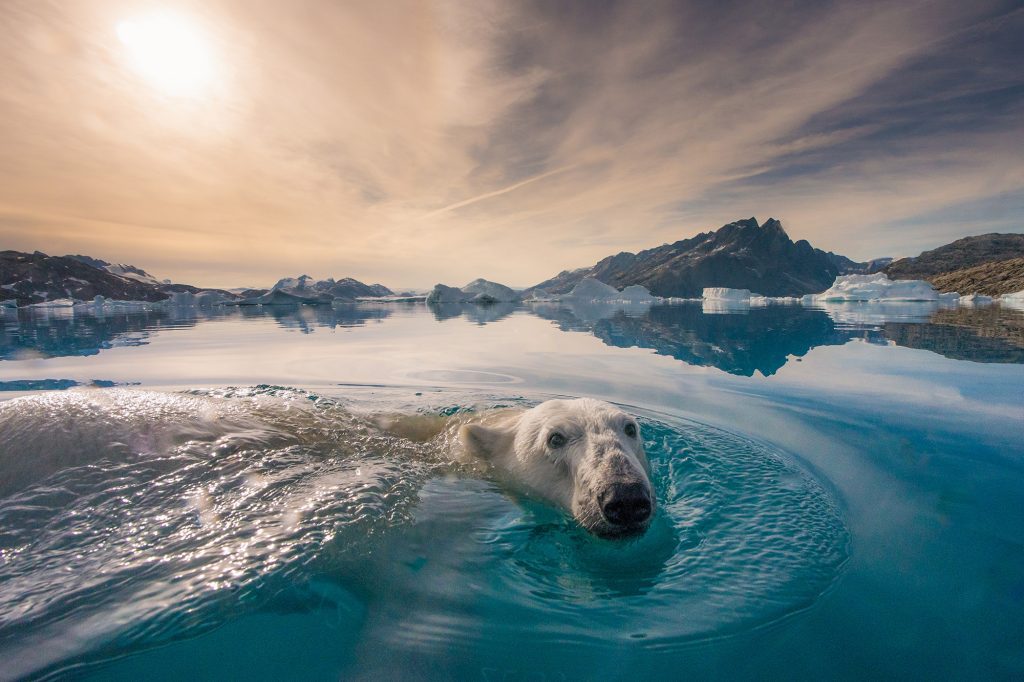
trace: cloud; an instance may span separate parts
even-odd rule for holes
[[[1005,197],[1024,191],[1020,146],[1024,129],[1019,10],[997,3],[794,3],[783,10],[744,3],[492,2],[286,3],[232,0],[180,5],[179,10],[208,36],[224,77],[198,101],[160,97],[125,66],[114,28],[136,10],[116,0],[92,0],[72,4],[15,0],[0,7],[0,23],[11,38],[0,45],[0,64],[8,75],[0,95],[1,211],[26,222],[0,221],[0,236],[8,247],[84,253],[136,263],[161,275],[208,285],[267,284],[286,274],[347,275],[403,286],[467,281],[479,275],[525,285],[623,249],[634,250],[685,237],[747,215],[782,217],[792,235],[858,258],[934,246],[937,233],[955,237],[1005,214]],[[973,208],[961,231],[924,219],[956,206]]]

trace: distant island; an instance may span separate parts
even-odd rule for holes
[[[966,237],[914,257],[895,260],[887,257],[861,263],[814,247],[805,240],[793,241],[777,219],[770,218],[762,225],[753,217],[728,223],[718,229],[638,253],[624,252],[606,257],[590,267],[567,271],[520,291],[482,278],[461,287],[438,284],[425,299],[432,305],[492,305],[575,296],[592,299],[637,301],[660,298],[700,298],[705,289],[739,290],[765,297],[798,297],[820,294],[834,285],[838,277],[882,273],[892,280],[924,280],[940,292],[957,292],[962,295],[1001,296],[1024,290],[1024,234],[988,234]],[[320,280],[305,275],[284,278],[268,289],[208,289],[160,280],[135,265],[118,264],[83,255],[51,256],[41,252],[0,251],[0,306],[58,306],[86,302],[127,301],[197,305],[324,305],[370,300],[407,300],[424,298],[409,292],[398,294],[380,284],[366,284],[350,277]]]

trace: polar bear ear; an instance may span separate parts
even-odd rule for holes
[[[495,455],[512,450],[514,438],[514,430],[506,428],[484,426],[480,424],[465,424],[460,431],[461,439],[468,453],[481,458],[488,459]]]

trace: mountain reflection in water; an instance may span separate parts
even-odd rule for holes
[[[154,335],[166,330],[193,327],[203,321],[224,320],[246,321],[270,317],[282,328],[308,333],[317,328],[357,327],[372,321],[379,321],[391,316],[392,308],[380,305],[352,306],[338,307],[320,306],[215,307],[211,308],[175,307],[114,311],[86,307],[9,311],[0,313],[0,360],[17,360],[52,357],[93,355],[110,348],[146,345]]]
[[[993,305],[985,307],[942,307],[935,303],[846,304],[811,307],[788,305],[707,307],[698,302],[652,305],[615,305],[561,302],[520,306],[504,303],[487,306],[460,304],[427,307],[418,303],[364,304],[345,306],[274,306],[245,308],[227,307],[209,309],[169,308],[109,313],[87,307],[49,311],[8,311],[0,314],[0,360],[93,355],[110,348],[147,345],[159,332],[217,321],[245,322],[270,318],[283,329],[307,334],[319,329],[353,328],[387,321],[397,310],[406,315],[431,314],[438,323],[461,317],[477,325],[497,324],[514,314],[532,314],[552,321],[561,331],[590,333],[609,346],[648,348],[691,365],[713,367],[737,376],[773,375],[791,359],[802,357],[815,347],[842,345],[855,339],[881,345],[891,344],[930,351],[953,359],[977,362],[1024,364],[1024,312]]]

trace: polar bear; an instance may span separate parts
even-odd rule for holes
[[[599,537],[613,538],[640,535],[647,529],[654,511],[655,500],[650,479],[650,468],[643,446],[639,425],[634,418],[609,403],[589,398],[567,400],[550,400],[526,411],[501,411],[464,425],[460,428],[460,438],[467,453],[485,460],[514,487],[568,510],[583,527]]]

